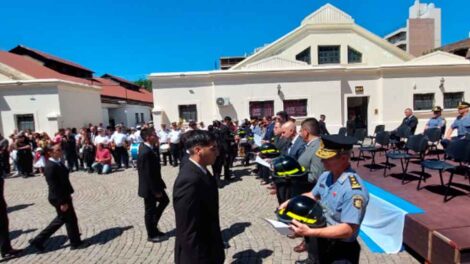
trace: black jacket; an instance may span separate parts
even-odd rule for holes
[[[175,264],[184,264],[189,263],[196,264],[207,263],[216,264],[223,263],[225,257],[221,231],[219,221],[219,207],[218,190],[216,180],[210,173],[204,174],[193,162],[188,161],[181,169],[175,181],[173,193],[173,202],[175,213],[176,223]]]
[[[166,187],[166,186],[161,176],[161,170],[159,153],[157,148],[152,149],[143,143],[140,144],[137,162],[138,175],[139,179],[138,188],[138,195],[144,198],[151,197],[155,197],[156,193],[161,193]]]
[[[319,127],[320,136],[321,135],[329,135],[329,133],[326,127],[326,125],[324,121],[320,120],[318,121]]]
[[[418,119],[413,115],[408,118],[406,116],[403,120],[401,125],[405,125],[411,128],[411,134],[414,135],[418,124]]]
[[[63,164],[59,164],[48,159],[45,166],[44,173],[48,186],[49,191],[48,196],[49,201],[53,204],[65,204],[71,200],[71,195],[74,191],[69,179],[69,170]]]

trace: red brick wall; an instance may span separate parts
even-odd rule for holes
[[[409,44],[409,53],[415,56],[421,56],[424,52],[429,51],[434,48],[434,19],[409,19],[409,30],[408,34]]]

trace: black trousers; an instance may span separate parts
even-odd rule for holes
[[[279,204],[281,204],[292,197],[291,193],[292,189],[291,187],[291,183],[286,181],[281,181],[283,182],[275,182],[276,188],[276,194],[278,201]]]
[[[152,196],[144,198],[145,215],[144,215],[146,230],[147,230],[148,238],[152,238],[157,236],[157,230],[158,232],[157,226],[165,208],[169,205],[169,198],[164,190],[162,192],[162,197],[158,198]],[[158,201],[158,206],[156,205]]]
[[[79,170],[78,157],[79,156],[75,153],[66,153],[67,166],[70,171],[72,171],[75,166],[76,170]]]
[[[81,243],[77,217],[73,205],[71,197],[70,200],[66,202],[69,207],[67,211],[63,212],[60,209],[60,204],[56,201],[50,201],[51,205],[56,209],[57,215],[47,227],[36,236],[33,240],[38,243],[42,244],[48,239],[60,228],[65,224],[68,237],[72,246],[77,245]]]
[[[6,253],[10,251],[12,249],[10,241],[9,232],[9,222],[7,212],[7,206],[3,196],[3,193],[1,193],[0,200],[0,252],[2,253]],[[3,184],[3,179],[2,182],[1,184]],[[2,189],[3,191],[3,186]]]
[[[0,154],[0,166],[4,171],[7,174],[11,173],[10,172],[10,163],[9,158],[10,160],[10,155],[9,151],[5,151],[1,153]]]
[[[118,147],[116,147],[115,150],[116,155],[115,160],[116,163],[118,168],[122,168],[121,167],[123,163],[126,169],[127,168],[129,167],[129,157],[128,152],[126,148],[122,146]]]
[[[169,163],[172,164],[173,164],[173,159],[172,155],[170,151],[164,153],[162,153],[163,165],[166,166],[169,159]]]
[[[170,151],[173,158],[173,166],[177,166],[178,164],[178,160],[180,160],[180,144],[174,144],[170,143]]]
[[[309,260],[313,263],[317,263],[340,264],[355,264],[359,263],[360,253],[360,246],[357,240],[353,242],[344,242],[340,240],[320,238],[309,237],[306,241],[307,242],[308,256]]]
[[[33,157],[31,152],[32,151],[27,149],[25,150],[18,150],[17,155],[17,162],[18,170],[20,174],[27,174],[32,173],[33,169]]]

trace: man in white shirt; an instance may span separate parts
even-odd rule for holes
[[[111,141],[114,146],[114,153],[115,161],[117,165],[118,169],[122,167],[122,163],[126,169],[129,168],[129,156],[127,150],[128,143],[127,140],[127,136],[123,133],[122,132],[122,125],[118,124],[116,127],[116,130],[111,137]]]
[[[97,132],[98,130],[98,135],[95,137],[94,142],[95,146],[99,144],[102,144],[107,145],[109,142],[109,137],[105,135],[104,129],[102,127],[98,127]]]
[[[137,131],[134,134],[134,143],[138,143],[139,144],[143,142],[143,140],[140,135],[141,131],[141,126],[136,126]]]
[[[173,167],[177,167],[178,165],[178,160],[180,160],[180,149],[181,131],[178,127],[175,121],[172,124],[172,128],[169,134],[170,151],[173,158]]]
[[[170,149],[166,150],[166,146],[169,146],[170,132],[170,131],[171,130],[167,129],[166,124],[161,124],[161,128],[158,132],[158,136],[160,141],[160,146],[161,152],[163,159],[163,166],[166,166],[167,164],[167,160],[169,159],[170,164],[173,164],[173,161],[172,156],[170,152]],[[164,148],[165,150],[165,151],[163,150]]]

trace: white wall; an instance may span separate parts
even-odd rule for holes
[[[4,86],[0,87],[0,112],[3,130],[2,133],[8,135],[12,133],[17,127],[15,115],[24,114],[34,114],[35,127],[36,131],[44,131],[52,135],[57,130],[57,121],[53,120],[48,120],[47,116],[51,113],[60,113],[58,90],[54,85],[47,86],[29,85],[20,85],[13,84],[7,87]]]
[[[318,65],[318,46],[327,46],[331,45],[335,46],[340,45],[341,52],[340,56],[341,64],[348,64],[348,45],[362,54],[362,65],[374,65],[391,64],[403,62],[404,61],[382,47],[358,34],[350,30],[346,30],[342,31],[337,31],[333,32],[329,31],[325,32],[314,32],[307,35],[278,55],[290,60],[296,60],[296,55],[311,46],[311,65]]]
[[[62,118],[60,118],[59,125],[62,128],[74,127],[79,128],[88,125],[89,123],[96,124],[103,122],[102,115],[102,111],[100,95],[100,90],[90,88],[86,89],[65,85],[60,85],[59,95],[61,114]]]
[[[136,123],[135,114],[138,113],[139,117],[139,122],[146,122],[147,122],[151,120],[151,116],[150,116],[152,108],[150,107],[139,105],[127,104],[122,110],[124,113],[126,117],[126,121],[123,121],[126,126],[132,127],[136,125]],[[142,121],[141,118],[141,113],[145,114],[144,115],[144,120]]]

